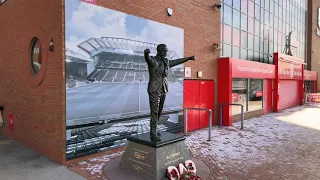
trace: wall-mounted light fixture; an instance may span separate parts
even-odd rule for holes
[[[216,10],[220,10],[222,6],[220,5],[222,4],[216,4],[212,7]]]
[[[212,44],[213,49],[218,50],[220,50],[220,46],[219,45],[214,43],[213,46]]]
[[[0,5],[4,3],[6,0],[0,0]]]
[[[172,16],[173,12],[173,9],[169,8],[167,8],[167,10],[168,16]]]
[[[197,73],[197,77],[200,78],[202,78],[203,75],[202,71],[198,71]]]
[[[53,40],[52,38],[49,45],[49,51],[54,51],[54,47]]]

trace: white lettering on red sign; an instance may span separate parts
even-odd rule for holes
[[[248,67],[238,66],[237,69],[238,71],[247,72],[261,73],[266,74],[271,74],[273,73],[273,69],[259,68]]]
[[[290,75],[290,71],[288,70],[280,70],[279,73],[280,75],[284,75],[289,76]],[[300,76],[302,76],[302,72],[294,71],[293,72],[294,76],[302,77]]]

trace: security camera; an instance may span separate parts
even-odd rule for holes
[[[215,9],[220,10],[222,6],[219,4],[215,4],[214,7]]]

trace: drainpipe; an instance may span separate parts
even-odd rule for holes
[[[4,124],[4,122],[2,116],[2,112],[4,109],[4,107],[2,106],[0,106],[0,126],[1,128]]]

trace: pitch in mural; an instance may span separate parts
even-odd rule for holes
[[[65,71],[66,77],[66,108],[67,142],[67,158],[71,158],[126,145],[126,136],[148,132],[150,128],[150,110],[148,92],[149,73],[147,64],[144,57],[144,49],[150,49],[150,56],[156,56],[158,44],[166,44],[168,49],[167,56],[169,60],[178,59],[184,56],[184,33],[183,29],[152,21],[78,0],[76,1],[66,1],[65,11],[66,21],[66,40],[66,67]],[[182,111],[183,101],[183,64],[170,68],[168,78],[170,90],[167,95],[162,114],[172,114],[162,118],[164,120],[158,124],[158,128],[163,131],[176,131],[176,127],[183,128],[176,112]]]

